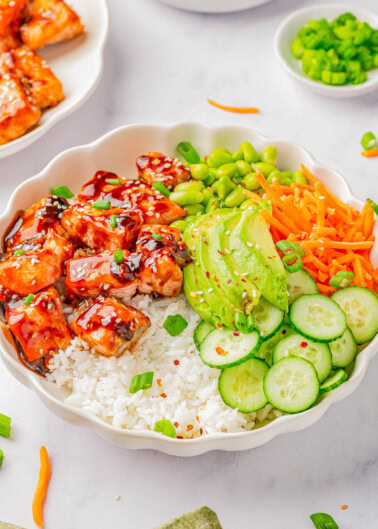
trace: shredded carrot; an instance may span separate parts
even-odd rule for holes
[[[39,527],[43,528],[43,506],[46,495],[51,473],[49,458],[48,453],[45,447],[41,445],[40,452],[40,459],[41,463],[38,483],[36,488],[32,506],[33,516],[34,521]]]
[[[355,274],[355,282],[358,286],[363,287],[365,287],[365,281],[363,271],[363,269],[360,261],[356,256],[353,261],[353,266]]]
[[[361,153],[362,156],[367,157],[369,158],[378,156],[378,148],[374,148],[374,149],[367,150],[362,152]]]
[[[317,286],[319,291],[321,294],[330,295],[334,293],[336,289],[335,288],[328,285],[325,285],[317,282]]]
[[[208,103],[219,109],[234,113],[247,114],[259,113],[259,109],[254,107],[240,107],[228,106],[217,103],[209,99],[208,98]]]
[[[304,241],[299,244],[304,248],[318,248],[322,247],[327,248],[332,248],[349,250],[353,250],[368,249],[372,247],[374,243],[373,241],[350,242],[336,241],[324,240],[322,239],[320,240]]]
[[[260,212],[261,214],[269,224],[275,228],[284,235],[287,236],[290,234],[290,230],[279,221],[272,216],[264,209],[263,208]]]

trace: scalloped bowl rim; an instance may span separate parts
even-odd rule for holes
[[[348,381],[330,393],[312,408],[299,414],[282,416],[262,427],[252,431],[228,433],[212,433],[200,438],[179,440],[169,438],[148,430],[128,430],[114,427],[91,413],[59,400],[54,394],[57,390],[55,384],[49,382],[24,367],[19,361],[14,353],[14,348],[6,338],[4,333],[0,333],[0,355],[6,367],[19,381],[36,392],[39,397],[49,409],[66,420],[95,430],[100,436],[116,445],[131,449],[156,449],[171,455],[184,456],[192,456],[216,449],[234,451],[249,449],[263,444],[282,433],[296,431],[307,427],[319,420],[332,404],[346,397],[354,391],[362,380],[370,361],[378,349],[378,336],[358,355],[353,373]],[[104,148],[119,136],[132,137],[134,133],[141,135],[153,132],[166,139],[173,133],[178,137],[189,139],[190,133],[198,138],[197,145],[201,145],[201,136],[213,142],[217,133],[240,136],[264,145],[273,144],[278,146],[279,154],[284,147],[295,150],[306,163],[312,172],[324,172],[331,181],[337,185],[354,205],[361,208],[362,203],[354,197],[348,184],[339,173],[318,162],[306,149],[294,142],[270,139],[256,131],[244,126],[211,126],[192,122],[166,125],[133,124],[117,128],[91,143],[66,150],[53,159],[39,174],[26,180],[16,188],[9,200],[6,209],[0,217],[0,228],[2,234],[13,218],[16,201],[23,195],[29,196],[26,191],[40,185],[42,189],[48,178],[58,166],[70,159],[79,156],[89,159],[97,150]],[[31,202],[24,198],[25,206]],[[89,176],[84,175],[83,183]]]

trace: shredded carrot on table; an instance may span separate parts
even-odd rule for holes
[[[378,156],[378,148],[374,148],[374,149],[367,150],[362,152],[361,153],[362,156],[367,157],[369,158]]]
[[[259,113],[259,109],[254,107],[240,107],[228,106],[217,103],[209,99],[208,98],[208,103],[217,108],[230,112],[244,114],[248,114]]]
[[[34,521],[39,527],[43,528],[43,506],[46,495],[51,473],[49,458],[48,453],[45,447],[41,445],[40,452],[40,459],[41,463],[38,483],[36,488],[32,506],[33,516]]]

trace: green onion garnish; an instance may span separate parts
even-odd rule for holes
[[[2,450],[0,448],[0,469],[1,467],[3,462],[4,456],[4,454]]]
[[[101,210],[106,210],[110,209],[111,204],[110,201],[104,201],[106,200],[97,199],[92,205],[93,208]]]
[[[290,273],[294,273],[298,271],[302,268],[303,264],[300,256],[295,252],[293,252],[293,253],[285,255],[282,260],[282,262],[286,270]]]
[[[112,228],[116,228],[117,226],[117,215],[111,215],[110,220],[110,225]]]
[[[168,316],[165,321],[163,325],[164,329],[172,336],[176,336],[180,334],[188,326],[188,322],[180,315],[176,315]]]
[[[190,142],[181,142],[177,147],[178,152],[179,152],[188,163],[192,164],[196,164],[200,163],[200,157],[199,155],[193,146]]]
[[[152,236],[153,238],[159,240],[163,238],[164,237],[160,234],[154,233],[153,231]]]
[[[368,198],[367,201],[373,209],[376,214],[378,215],[378,204],[373,201],[372,199]]]
[[[29,305],[34,298],[35,296],[33,294],[29,294],[26,298],[23,303],[25,306]]]
[[[250,333],[254,328],[254,316],[253,314],[249,314],[247,317],[247,328]]]
[[[59,186],[51,189],[51,193],[56,196],[61,197],[68,199],[74,197],[74,193],[72,193],[70,189],[66,186]]]
[[[154,182],[152,185],[152,186],[155,190],[159,192],[168,198],[169,198],[170,194],[170,191],[160,182]]]
[[[176,431],[171,421],[167,420],[160,420],[155,423],[154,427],[154,431],[162,434],[168,437],[176,438]]]
[[[7,416],[0,413],[0,435],[4,437],[9,438],[10,436],[10,432],[11,418]]]
[[[277,248],[285,255],[289,252],[296,252],[302,258],[305,254],[304,250],[297,244],[294,242],[290,242],[286,240],[281,240],[276,243]]]
[[[333,276],[332,276],[329,282],[329,285],[333,287],[340,288],[344,288],[349,286],[352,282],[355,276],[356,275],[352,272],[348,271],[339,271]]]
[[[19,250],[17,250],[13,255],[13,256],[24,255],[25,253],[25,251],[21,249]]]
[[[121,263],[123,260],[123,253],[122,249],[116,249],[113,255],[113,260],[118,263]]]
[[[129,391],[131,393],[135,393],[140,390],[143,389],[143,390],[148,389],[152,386],[153,376],[154,378],[154,372],[145,372],[145,373],[137,375],[135,375],[132,379],[130,384]]]
[[[110,178],[105,181],[109,184],[116,185],[120,185],[122,183],[120,179],[116,179]]]
[[[375,148],[377,145],[377,140],[373,132],[366,132],[363,136],[361,140],[361,144],[364,150],[369,150]]]
[[[334,520],[331,516],[325,513],[315,513],[310,516],[310,518],[314,524],[316,528],[317,529],[338,529],[338,526]]]

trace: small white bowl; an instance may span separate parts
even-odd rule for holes
[[[278,148],[278,166],[293,171],[303,163],[336,195],[356,208],[361,209],[363,204],[353,196],[347,183],[339,173],[317,162],[304,148],[294,143],[265,137],[250,128],[239,126],[211,127],[196,123],[182,123],[170,126],[148,125],[131,125],[118,128],[90,144],[69,149],[53,159],[42,172],[24,182],[14,191],[0,219],[0,238],[14,218],[15,211],[29,207],[32,203],[49,194],[51,188],[57,185],[66,185],[75,192],[99,169],[108,170],[123,176],[131,176],[136,174],[135,160],[138,155],[151,151],[157,151],[176,156],[176,147],[180,141],[191,141],[202,155],[218,147],[224,147],[234,150],[244,141],[250,141],[260,151],[272,143]],[[237,451],[256,447],[267,442],[279,434],[300,430],[313,424],[320,419],[331,405],[352,393],[362,381],[370,361],[378,349],[378,336],[358,355],[354,370],[349,380],[327,395],[312,408],[299,414],[282,416],[265,426],[249,432],[227,433],[216,433],[190,440],[172,439],[151,431],[126,430],[112,426],[90,412],[64,402],[66,392],[23,366],[19,360],[9,332],[5,326],[1,325],[3,332],[0,332],[0,356],[8,369],[18,380],[33,390],[52,412],[68,421],[91,429],[110,442],[127,449],[156,449],[169,454],[180,456],[193,456],[212,450]],[[374,265],[378,266],[378,244],[374,245],[371,256]],[[374,236],[378,237],[378,225]],[[348,413],[346,405],[343,412]]]
[[[160,0],[165,4],[185,10],[190,11],[208,13],[224,13],[240,11],[259,6],[269,2],[272,0]]]
[[[0,159],[13,154],[27,147],[40,138],[52,127],[84,103],[94,91],[100,79],[103,65],[103,51],[108,33],[109,23],[108,9],[106,0],[72,0],[70,4],[80,16],[85,28],[85,32],[71,41],[46,46],[37,52],[47,61],[52,70],[62,83],[64,96],[63,101],[55,107],[44,111],[38,123],[29,131],[22,136],[6,144],[0,146]]]
[[[325,18],[330,21],[342,14],[346,12],[351,12],[361,21],[368,22],[373,28],[378,28],[378,14],[374,12],[359,7],[346,4],[320,4],[298,10],[290,15],[282,22],[277,31],[274,44],[276,54],[282,66],[293,78],[317,93],[328,96],[338,98],[354,97],[364,95],[378,89],[378,68],[368,72],[368,80],[364,83],[357,85],[333,86],[327,85],[321,82],[314,81],[309,78],[303,73],[301,62],[292,55],[291,46],[297,35],[298,31],[312,19],[316,19]]]

